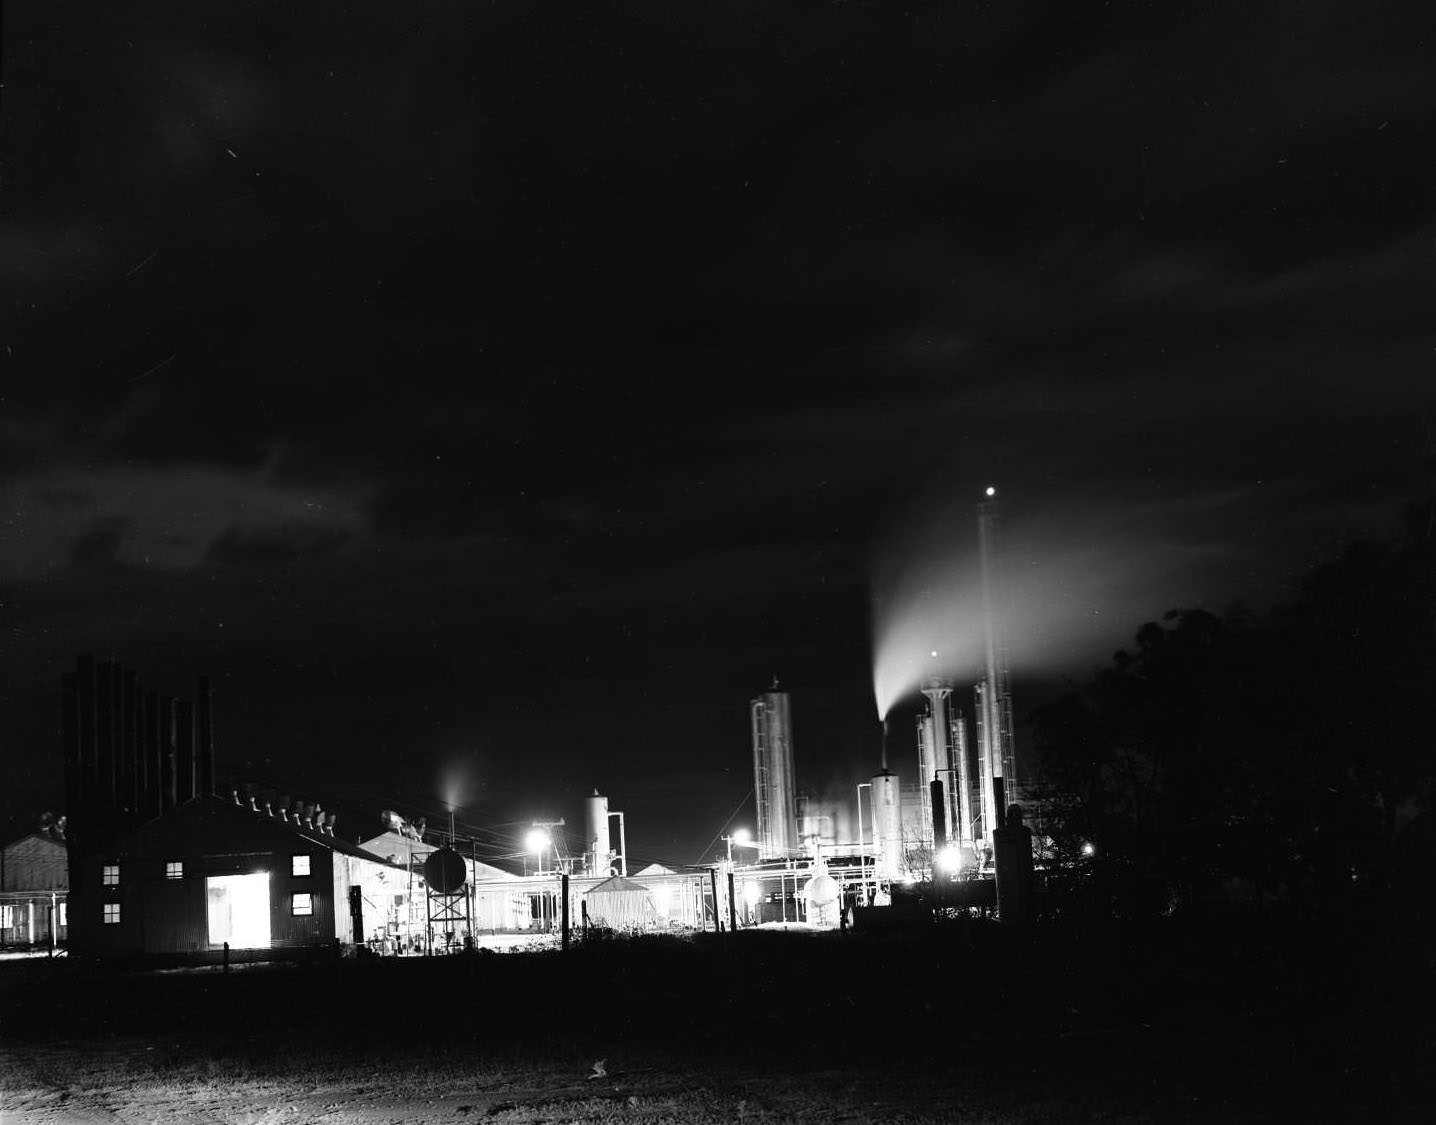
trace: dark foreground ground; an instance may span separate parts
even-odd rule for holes
[[[1423,1069],[1436,1059],[1427,983],[1392,960],[1356,926],[1346,931],[1227,919],[1219,925],[1050,930],[1020,944],[986,924],[950,924],[882,935],[739,934],[735,939],[598,941],[572,951],[200,971],[117,972],[66,959],[0,964],[0,1122],[188,1121],[354,1125],[383,1122],[912,1122],[1429,1120],[1431,1102]]]

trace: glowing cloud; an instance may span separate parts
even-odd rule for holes
[[[1009,666],[1013,674],[1083,675],[1128,641],[1138,626],[1172,608],[1202,605],[1204,594],[1220,589],[1228,597],[1232,589],[1222,574],[1245,553],[1241,548],[1191,532],[1182,516],[1215,502],[1212,496],[1191,496],[1157,505],[1135,503],[1113,495],[1100,504],[1069,505],[1038,512],[1025,505],[1003,515],[999,597]],[[879,719],[934,677],[949,678],[957,689],[975,682],[982,674],[985,618],[978,552],[976,503],[931,506],[924,521],[891,538],[879,560],[874,576],[874,696]],[[1223,508],[1232,498],[1217,498]],[[980,499],[981,488],[967,494]]]

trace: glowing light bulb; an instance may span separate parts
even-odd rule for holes
[[[996,491],[995,487],[990,486],[985,489],[985,494],[987,497],[991,497],[995,496]]]
[[[738,828],[733,835],[734,842],[741,844],[745,844],[751,841],[751,834],[749,830],[745,828]]]

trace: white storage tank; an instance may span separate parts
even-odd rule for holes
[[[608,799],[595,788],[590,796],[585,798],[585,838],[590,874],[606,877],[609,873],[613,856],[610,844]]]
[[[901,821],[901,799],[898,776],[891,771],[883,770],[872,777],[871,785],[874,840],[878,851],[877,869],[881,876],[888,879],[899,878],[903,865]]]

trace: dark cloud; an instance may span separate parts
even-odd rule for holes
[[[254,3],[218,13],[189,6],[7,13],[7,191],[14,212],[0,246],[9,317],[1,333],[0,478],[7,518],[0,590],[20,642],[5,647],[7,743],[37,756],[51,734],[53,679],[76,649],[109,652],[179,683],[198,665],[224,676],[230,753],[269,769],[412,788],[465,746],[486,746],[482,799],[500,814],[604,785],[618,794],[670,769],[697,789],[690,810],[657,793],[630,808],[633,832],[667,839],[731,810],[746,783],[745,698],[776,670],[794,684],[805,767],[829,779],[871,752],[868,584],[895,598],[909,575],[966,564],[974,487],[998,478],[1010,503],[1013,545],[1045,567],[1030,677],[1083,669],[1137,621],[1085,633],[1063,614],[1090,594],[1119,619],[1192,602],[1270,598],[1347,535],[1380,531],[1418,481],[1432,342],[1426,296],[1434,284],[1428,15],[1296,1],[1169,10],[1136,4],[832,5],[820,15],[747,2],[712,9],[429,5],[424,19]]]
[[[330,528],[294,527],[259,530],[231,527],[211,543],[206,553],[206,562],[218,566],[263,566],[282,565],[329,555],[341,549],[352,536],[348,531]]]
[[[121,520],[110,519],[80,535],[71,545],[69,555],[70,565],[81,570],[105,570],[113,568],[118,564],[117,556],[126,531],[125,522]]]

